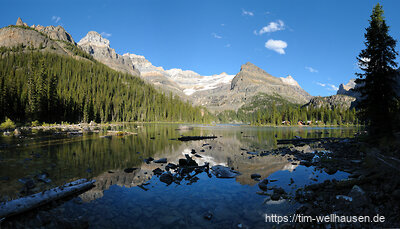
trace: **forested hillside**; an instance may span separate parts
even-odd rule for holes
[[[0,121],[7,117],[15,121],[23,122],[36,120],[50,122],[68,121],[73,122],[83,121],[87,122],[93,120],[97,122],[120,121],[174,121],[197,122],[209,122],[211,118],[207,111],[200,107],[193,107],[188,102],[184,102],[170,95],[165,95],[159,92],[139,78],[131,75],[115,71],[100,63],[88,60],[75,58],[64,55],[59,55],[38,50],[29,50],[22,46],[18,48],[0,48],[0,108]]]
[[[277,95],[273,96],[261,93],[252,98],[251,102],[240,108],[237,112],[231,111],[226,111],[222,112],[218,115],[218,119],[222,122],[231,122],[235,120],[238,120],[255,125],[296,125],[300,124],[327,125],[340,125],[357,124],[358,122],[355,109],[349,109],[345,107],[336,106],[338,107],[329,106],[329,104],[322,104],[318,107],[310,106],[303,106],[296,104],[290,102]]]

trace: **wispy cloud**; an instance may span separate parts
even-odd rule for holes
[[[265,33],[269,33],[278,31],[283,30],[285,29],[285,25],[283,21],[282,20],[278,20],[274,22],[270,22],[267,26],[265,26],[257,32],[258,31],[254,31],[254,34],[259,35],[261,35]]]
[[[329,86],[328,90],[335,91],[337,91],[339,88],[334,85],[330,84],[327,86]]]
[[[215,33],[210,34],[215,38],[217,39],[221,39],[223,37],[218,35]]]
[[[51,20],[55,22],[56,23],[58,23],[61,19],[61,17],[59,16],[52,16]]]
[[[111,35],[113,34],[105,32],[101,32],[101,36],[103,37],[107,37],[106,38],[113,36]]]
[[[226,25],[222,23],[222,24],[219,25],[224,26]]]
[[[226,44],[225,46],[226,48],[230,48],[231,46],[231,44]]]
[[[247,10],[242,9],[242,15],[253,16],[254,16],[254,13],[250,11],[245,11]]]
[[[306,69],[312,73],[318,73],[318,70],[308,66],[306,66],[305,69]]]
[[[315,83],[317,84],[322,87],[323,87],[330,91],[337,91],[339,88],[332,84],[327,83],[323,83],[317,82]]]
[[[270,39],[265,43],[265,47],[268,49],[272,50],[280,54],[285,54],[285,50],[284,49],[288,46],[286,42],[281,40],[276,40]]]

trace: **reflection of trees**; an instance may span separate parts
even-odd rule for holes
[[[249,182],[240,180],[249,178],[251,172],[259,173],[264,176],[263,171],[279,169],[285,165],[284,161],[276,161],[276,163],[260,158],[249,159],[242,147],[249,151],[256,151],[269,150],[276,147],[276,139],[294,138],[294,136],[307,137],[345,137],[352,136],[354,129],[350,128],[324,129],[299,128],[237,127],[222,128],[218,127],[196,127],[192,130],[181,132],[177,130],[178,125],[168,124],[144,124],[140,126],[130,124],[120,127],[115,127],[115,130],[125,130],[139,134],[122,137],[101,138],[96,134],[80,137],[37,142],[28,148],[8,149],[2,150],[2,157],[10,162],[1,162],[0,171],[3,176],[9,176],[11,180],[1,184],[1,194],[8,195],[10,190],[17,191],[21,186],[17,179],[28,176],[32,176],[45,170],[50,174],[51,186],[58,186],[65,182],[80,178],[96,178],[111,170],[120,171],[129,167],[136,167],[144,169],[143,159],[151,156],[155,158],[166,157],[169,162],[176,162],[183,157],[182,151],[194,149],[200,154],[207,156],[199,160],[199,164],[210,161],[210,165],[217,164],[222,164],[242,170],[245,175],[239,176],[238,181],[244,184]],[[213,140],[184,142],[169,139],[180,137],[182,133],[186,136],[193,135],[205,135],[212,134],[219,137]],[[40,153],[41,158],[34,158],[30,153]],[[19,163],[26,158],[33,158],[31,161]],[[211,144],[203,147],[204,142]],[[159,166],[152,163],[150,166]]]
[[[143,163],[143,159],[155,155],[156,153],[161,154],[174,151],[182,142],[176,141],[170,141],[171,134],[176,127],[167,125],[159,127],[155,125],[149,125],[137,130],[138,135],[134,135],[122,137],[102,138],[89,138],[78,143],[68,144],[60,146],[54,149],[57,160],[57,166],[61,173],[67,174],[71,177],[83,177],[87,176],[86,168],[90,168],[92,172],[92,177],[110,169],[123,169],[127,167],[139,167]]]

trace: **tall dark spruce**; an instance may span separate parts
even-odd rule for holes
[[[395,60],[398,54],[395,49],[396,45],[396,41],[388,34],[389,28],[384,19],[382,6],[378,3],[374,8],[369,20],[370,24],[366,30],[365,37],[366,41],[364,43],[366,47],[358,56],[359,65],[363,73],[355,73],[358,77],[356,82],[359,86],[357,90],[361,93],[362,98],[358,104],[360,119],[365,121],[368,125],[369,135],[373,137],[380,137],[390,135],[393,133],[396,124],[395,120],[398,113],[398,99],[395,92],[396,84],[396,70],[397,64]]]

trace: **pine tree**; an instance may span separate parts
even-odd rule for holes
[[[358,91],[361,93],[362,99],[358,104],[360,111],[360,118],[369,124],[369,134],[372,136],[390,135],[393,130],[392,128],[395,115],[396,101],[396,94],[394,88],[396,84],[395,80],[397,63],[395,61],[398,54],[395,49],[396,45],[396,41],[388,34],[389,28],[386,24],[383,14],[384,12],[379,2],[374,8],[369,21],[369,25],[364,35],[366,40],[365,43],[366,48],[362,50],[358,57],[359,64],[361,69],[365,73],[356,73],[359,78],[355,81],[359,86]]]

